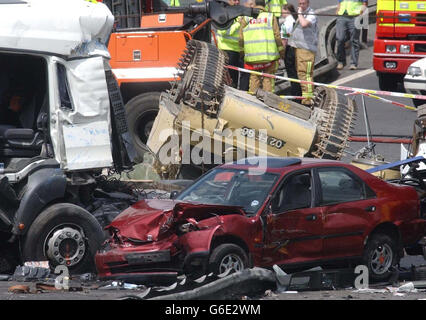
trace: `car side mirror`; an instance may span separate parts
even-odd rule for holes
[[[175,190],[176,191],[172,191],[170,194],[170,199],[174,199],[178,196],[179,192]]]

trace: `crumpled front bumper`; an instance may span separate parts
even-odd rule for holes
[[[161,285],[169,285],[177,281],[177,276],[195,268],[202,272],[205,271],[206,262],[208,261],[209,252],[194,252],[187,254],[175,248],[172,241],[166,239],[161,241],[132,246],[113,246],[107,245],[102,247],[95,256],[95,261],[99,279],[102,280],[119,280],[138,284]],[[184,269],[187,265],[189,268]]]

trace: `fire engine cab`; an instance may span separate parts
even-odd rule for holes
[[[409,66],[415,61],[426,56],[426,1],[412,0],[377,0],[377,9],[376,32],[374,47],[373,66],[377,73],[379,80],[380,90],[397,91],[398,83],[402,82]]]

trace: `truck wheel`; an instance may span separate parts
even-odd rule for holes
[[[380,281],[388,279],[392,273],[392,267],[398,263],[400,258],[398,253],[397,246],[396,242],[389,236],[385,234],[374,234],[368,241],[364,251],[363,258],[363,264],[368,267],[370,279],[376,281]]]
[[[379,86],[380,90],[385,91],[389,91],[396,92],[398,88],[398,84],[401,80],[399,76],[396,76],[392,74],[378,73],[377,74],[379,82]]]
[[[209,260],[209,269],[214,275],[218,275],[222,274],[235,272],[240,271],[248,267],[248,258],[246,252],[242,248],[237,245],[228,243],[229,244],[222,244],[216,247],[211,254]]]
[[[142,159],[144,153],[147,149],[146,144],[155,119],[159,110],[159,106],[160,92],[149,92],[137,96],[131,99],[125,106],[126,114],[128,123],[129,131],[132,136],[138,154]]]
[[[24,240],[22,256],[23,261],[49,261],[51,267],[55,268],[58,265],[67,265],[71,274],[78,274],[95,271],[94,256],[97,250],[104,240],[104,234],[101,227],[97,221],[89,212],[82,208],[73,204],[65,203],[59,203],[51,206],[46,209],[35,219],[27,233]]]

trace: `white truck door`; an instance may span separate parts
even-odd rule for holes
[[[55,102],[52,110],[51,134],[57,137],[57,142],[53,144],[56,157],[64,170],[78,170],[111,167],[113,163],[112,154],[110,116],[110,104],[105,76],[103,57],[93,57],[68,61],[58,58],[54,59],[53,67],[56,74]]]

